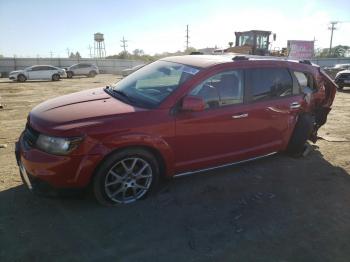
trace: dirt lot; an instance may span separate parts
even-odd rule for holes
[[[194,176],[175,179],[165,183],[157,194],[132,205],[107,208],[99,206],[89,194],[67,198],[45,198],[36,196],[27,191],[22,184],[14,156],[14,144],[25,124],[27,115],[33,106],[49,98],[72,92],[108,84],[116,80],[118,76],[100,75],[93,79],[84,78],[51,82],[34,82],[16,83],[0,80],[0,102],[5,106],[0,111],[0,144],[7,144],[7,148],[0,148],[0,261],[216,261],[350,261],[350,89],[338,93],[328,121],[319,134],[327,140],[319,140],[307,157],[296,159],[280,154],[265,159],[234,167],[226,168]]]

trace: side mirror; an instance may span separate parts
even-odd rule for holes
[[[205,103],[202,97],[196,96],[189,96],[191,95],[184,97],[182,104],[182,111],[189,111],[196,112],[203,111],[205,108]]]

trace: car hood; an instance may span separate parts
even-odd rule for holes
[[[12,71],[8,74],[15,74],[23,72],[25,72],[25,70],[15,70],[17,71]]]
[[[44,102],[33,108],[29,115],[29,121],[31,126],[41,132],[49,132],[52,130],[67,130],[79,127],[100,123],[104,119],[113,117],[113,119],[119,116],[126,114],[146,110],[132,106],[110,96],[102,88],[98,88],[70,94],[51,99]]]

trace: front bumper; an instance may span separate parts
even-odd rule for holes
[[[16,80],[17,78],[18,77],[14,75],[10,75],[9,78],[11,80]]]
[[[96,167],[101,158],[99,155],[78,155],[62,156],[52,155],[44,152],[32,147],[24,146],[23,135],[20,138],[16,145],[15,154],[21,177],[25,185],[31,190],[35,190],[39,187],[48,186],[58,189],[67,188],[82,188],[87,186]]]

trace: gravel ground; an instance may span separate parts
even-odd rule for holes
[[[41,81],[18,83],[0,79],[0,103],[4,106],[0,111],[0,144],[6,146],[0,150],[0,261],[223,261],[340,261],[349,262],[350,255],[350,89],[338,93],[327,123],[318,134],[323,138],[313,145],[309,155],[298,159],[279,154],[257,161],[191,176],[171,180],[163,184],[159,192],[142,201],[126,206],[107,208],[99,206],[89,194],[66,198],[46,198],[33,195],[22,185],[14,155],[14,143],[23,129],[28,112],[37,104],[49,98],[64,94],[108,84],[117,81],[118,75],[99,75],[95,78],[64,79],[58,82]]]

